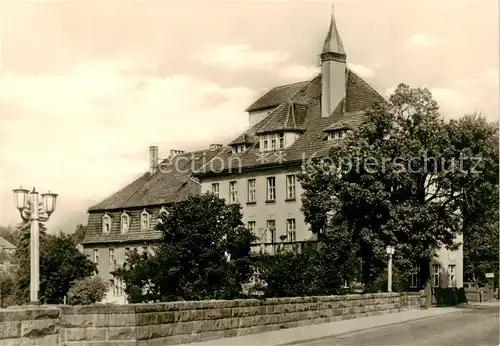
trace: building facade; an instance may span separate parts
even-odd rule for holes
[[[154,146],[150,147],[149,154],[149,171],[127,186],[88,210],[88,221],[85,236],[82,242],[83,253],[97,265],[98,275],[110,283],[110,289],[106,296],[105,302],[112,303],[126,303],[123,281],[114,276],[113,272],[124,264],[129,253],[136,250],[140,253],[147,252],[152,253],[156,244],[162,239],[162,233],[156,227],[162,213],[168,213],[173,204],[201,192],[200,184],[191,175],[191,170],[196,169],[217,154],[222,146],[213,144],[208,150],[187,153],[180,150],[171,150],[169,158],[160,161],[158,157],[158,148]]]
[[[242,207],[244,222],[259,238],[254,250],[273,253],[277,247],[295,246],[315,239],[301,211],[301,197],[303,190],[296,176],[311,158],[326,156],[330,148],[340,143],[344,137],[363,122],[365,111],[376,103],[387,101],[366,82],[347,67],[347,57],[333,14],[321,54],[321,73],[311,80],[275,87],[257,100],[248,108],[249,128],[226,146],[214,145],[203,151],[188,153],[173,149],[169,158],[158,164],[158,148],[150,147],[150,171],[112,196],[90,209],[87,230],[83,243],[84,251],[98,265],[99,275],[113,282],[107,301],[125,302],[124,285],[113,277],[112,271],[125,261],[128,251],[135,248],[139,251],[150,251],[161,238],[161,233],[154,229],[160,214],[168,211],[169,207],[193,194],[213,193],[231,203],[239,203]],[[432,277],[434,285],[462,287],[463,255],[461,247],[458,251],[438,250],[438,258],[432,267]],[[411,282],[418,286],[417,267]]]

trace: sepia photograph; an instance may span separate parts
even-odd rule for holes
[[[355,1],[163,0],[0,0],[0,346],[104,346],[217,345],[271,346],[432,345],[439,346],[500,345],[499,252],[500,245],[499,204],[500,26],[497,0],[359,0]]]

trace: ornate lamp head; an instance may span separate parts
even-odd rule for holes
[[[48,193],[41,194],[44,208],[48,215],[49,215],[55,210],[56,206],[57,194],[51,193],[50,194],[50,190]]]
[[[15,205],[17,209],[22,210],[26,208],[27,207],[29,190],[21,188],[13,190],[14,194],[14,199]]]

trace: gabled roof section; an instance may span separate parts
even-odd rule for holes
[[[255,139],[250,135],[245,133],[243,133],[230,143],[231,146],[235,145],[244,144],[250,144],[254,143]]]
[[[307,109],[307,104],[296,103],[290,100],[281,105],[266,118],[267,122],[256,132],[257,135],[265,133],[280,131],[299,131],[301,132],[305,130],[304,122]]]
[[[330,116],[326,117],[321,117],[321,95],[322,91],[321,74],[306,83],[301,83],[302,87],[295,92],[293,96],[285,100],[269,115],[245,132],[246,138],[253,138],[255,144],[239,155],[239,168],[245,169],[261,169],[267,167],[278,167],[283,164],[292,164],[296,162],[300,163],[304,157],[319,156],[326,155],[332,146],[338,145],[338,141],[326,141],[325,129],[341,124],[355,129],[365,120],[365,111],[378,102],[387,102],[383,97],[352,71],[347,70],[347,78],[346,97],[342,99]],[[274,162],[270,153],[269,159],[263,160],[255,136],[262,131],[283,128],[283,124],[288,125],[294,122],[290,116],[291,105],[294,105],[295,117],[295,122],[305,129],[292,145],[282,151],[281,157],[284,157],[286,161],[281,163]],[[218,159],[210,162],[210,170],[199,172],[201,177],[203,173],[210,174],[221,174],[234,173],[235,169],[230,163],[234,156],[228,151],[219,153]],[[297,110],[296,106],[304,108]]]
[[[265,94],[256,101],[250,106],[246,110],[246,112],[250,112],[265,109],[274,107],[278,106],[287,100],[303,87],[309,83],[309,81],[300,82],[281,86],[276,87],[272,89]]]
[[[347,123],[343,123],[337,122],[331,125],[324,130],[326,132],[336,131],[338,130],[349,129],[353,128]]]
[[[160,163],[159,168],[154,174],[146,173],[133,182],[88,210],[89,212],[96,211],[101,211],[169,204],[184,200],[189,196],[200,192],[200,186],[198,182],[191,178],[193,173],[201,168],[215,156],[228,148],[223,147],[215,150],[203,150],[181,154],[177,156],[172,160],[167,159]]]

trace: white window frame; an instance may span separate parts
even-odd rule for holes
[[[328,140],[338,140],[344,138],[346,135],[346,131],[344,130],[337,130],[335,131],[329,131],[328,134]]]
[[[296,174],[286,175],[286,199],[295,199],[296,197]]]
[[[111,223],[112,221],[110,216],[106,213],[105,213],[102,218],[102,233],[105,234],[109,234],[111,230]],[[107,229],[106,231],[106,226],[108,226]]]
[[[296,220],[293,218],[286,220],[286,224],[287,238],[289,242],[295,242],[296,240]]]
[[[218,198],[220,195],[220,187],[219,183],[212,183],[211,186],[211,190],[212,194],[216,195]]]
[[[248,189],[247,198],[247,202],[253,203],[251,202],[256,202],[256,179],[254,178],[252,178],[247,180],[247,191]]]
[[[239,144],[233,147],[233,152],[237,154],[240,153],[244,153],[246,150],[246,145],[244,144]]]
[[[99,264],[99,249],[93,249],[93,261],[95,264]]]
[[[124,234],[128,232],[130,227],[130,216],[125,212],[123,212],[120,217],[121,226],[120,224],[121,233]],[[126,221],[123,220],[126,219]]]
[[[456,285],[456,264],[449,264],[448,267],[448,287],[455,287]]]
[[[271,243],[276,243],[276,221],[273,219],[271,219],[266,221],[266,227],[270,232]]]
[[[435,287],[439,287],[440,285],[440,275],[441,265],[439,264],[432,264],[431,270],[432,286]]]
[[[141,214],[141,230],[148,230],[150,227],[150,214],[144,209]]]
[[[266,201],[275,201],[276,199],[276,177],[272,176],[274,177],[267,177],[266,180]]]
[[[230,181],[229,184],[229,204],[238,203],[238,196],[237,181]]]

